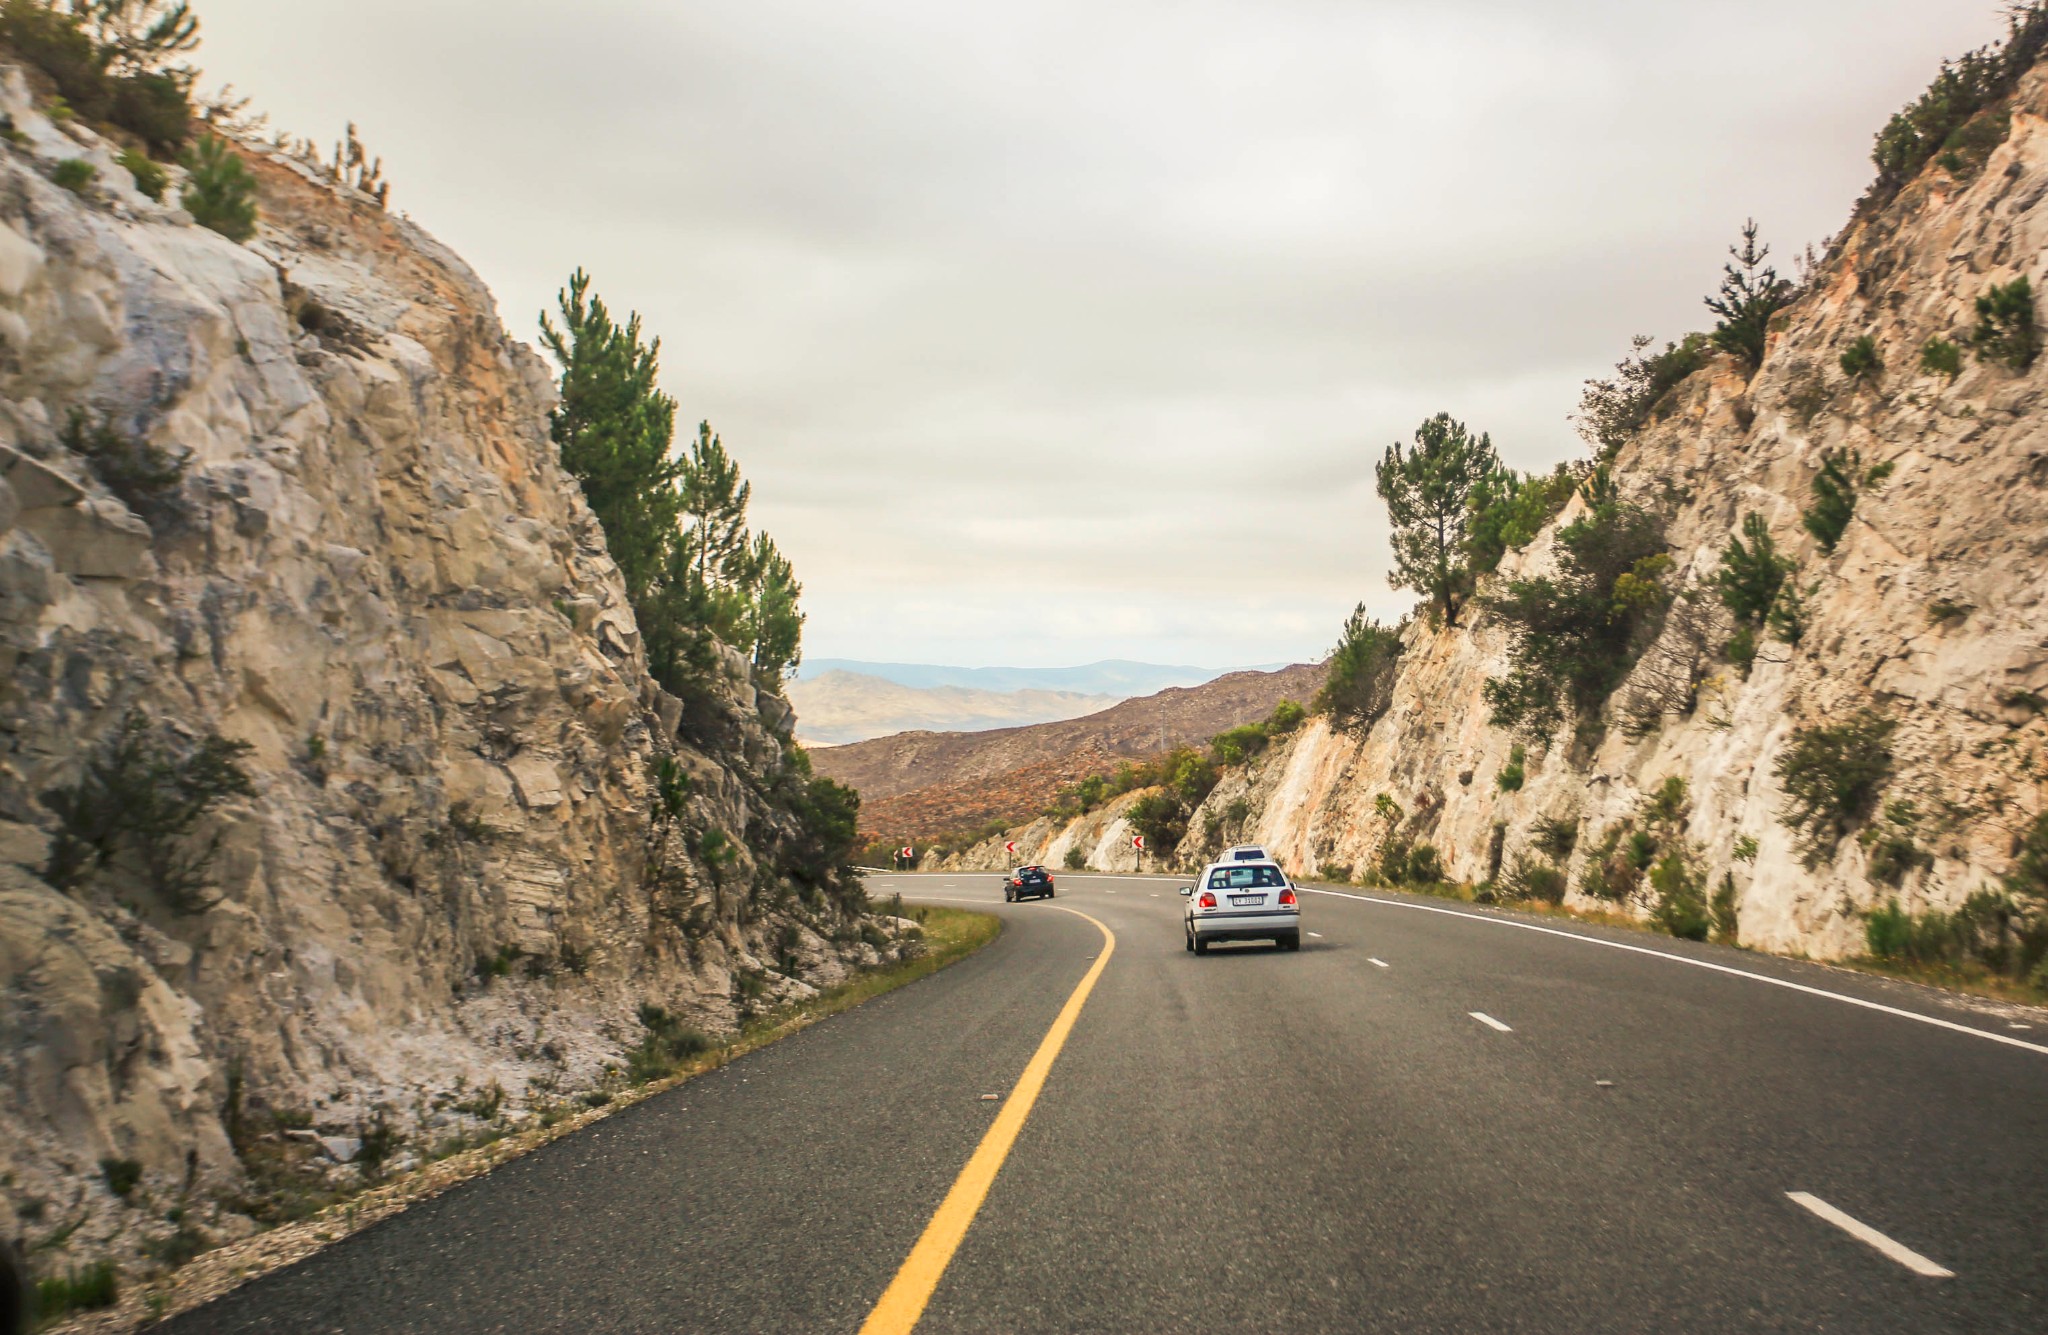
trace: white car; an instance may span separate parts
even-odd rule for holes
[[[1279,866],[1271,860],[1239,860],[1227,853],[1224,860],[1208,865],[1195,886],[1182,887],[1180,893],[1189,900],[1184,919],[1185,949],[1203,955],[1214,941],[1271,939],[1282,950],[1300,949],[1300,918],[1297,892]]]

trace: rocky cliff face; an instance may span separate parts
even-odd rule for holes
[[[738,995],[773,998],[836,980],[873,950],[826,940],[828,914],[796,900],[762,856],[788,822],[763,796],[782,769],[791,713],[730,654],[709,698],[715,749],[676,740],[681,706],[647,679],[634,620],[601,533],[546,436],[552,377],[536,353],[508,338],[479,279],[420,229],[289,159],[252,152],[265,222],[240,246],[141,196],[97,135],[38,114],[20,71],[0,67],[0,103],[19,136],[0,146],[0,648],[0,1129],[7,1208],[46,1231],[83,1216],[74,1247],[100,1246],[131,1216],[101,1182],[102,1159],[138,1161],[147,1193],[182,1190],[192,1202],[248,1189],[229,1132],[268,1112],[341,1135],[376,1124],[419,1138],[593,1084],[642,1033],[635,1007],[654,1002],[710,1028],[732,1020]],[[161,755],[177,756],[212,734],[243,744],[250,790],[211,810],[182,847],[194,853],[219,836],[202,895],[168,897],[124,857],[62,893],[47,881],[57,801],[132,717]],[[676,839],[659,894],[647,881],[651,766],[670,755],[691,778],[678,829],[731,842]],[[82,194],[48,179],[67,157],[98,167]],[[450,1100],[496,1085],[503,1107],[458,1114]]]
[[[1752,380],[1724,358],[1680,385],[1665,415],[1620,452],[1613,475],[1628,498],[1665,515],[1677,589],[1710,579],[1722,548],[1748,512],[1760,513],[1815,595],[1801,647],[1769,643],[1747,677],[1714,653],[1728,625],[1709,643],[1699,690],[1672,698],[1656,679],[1694,661],[1675,617],[1612,700],[1605,735],[1590,751],[1529,746],[1518,791],[1497,784],[1516,739],[1490,724],[1483,683],[1507,672],[1508,633],[1481,613],[1455,630],[1412,625],[1391,710],[1361,739],[1333,732],[1322,718],[1217,786],[1190,824],[1224,839],[1264,842],[1300,873],[1370,868],[1390,836],[1433,843],[1454,879],[1485,882],[1519,859],[1548,860],[1535,846],[1539,821],[1565,822],[1578,837],[1563,865],[1576,904],[1590,852],[1672,775],[1687,782],[1683,825],[1711,886],[1733,877],[1744,944],[1829,958],[1863,951],[1863,912],[1897,894],[1908,908],[1951,908],[2010,869],[2018,832],[2044,807],[2048,688],[2048,358],[2022,373],[1968,357],[1954,381],[1919,373],[1921,345],[1936,334],[1961,343],[1986,288],[2026,275],[2041,289],[2048,214],[2048,75],[2036,69],[2016,95],[2009,139],[1967,180],[1935,165],[1888,206],[1856,221],[1774,334],[1766,361]],[[1908,870],[1896,888],[1873,877],[1869,849],[1851,834],[1820,865],[1806,866],[1782,817],[1787,800],[1774,770],[1796,728],[1839,721],[1867,707],[1897,722],[1886,800],[1910,800],[1922,815],[1914,836],[1932,864]],[[1857,451],[1864,465],[1893,464],[1891,476],[1862,499],[1837,550],[1823,553],[1800,525],[1824,451]],[[1556,531],[1581,513],[1576,499],[1535,542],[1503,563],[1500,579],[1550,570]],[[1837,362],[1860,335],[1871,335],[1886,369],[1875,383],[1851,382]],[[1397,822],[1379,815],[1382,794],[1401,808]],[[1647,912],[1647,886],[1626,907]]]
[[[1621,451],[1614,476],[1630,497],[1667,515],[1677,587],[1707,581],[1746,513],[1759,512],[1817,592],[1801,647],[1770,643],[1746,679],[1731,664],[1713,662],[1692,706],[1658,710],[1656,675],[1689,655],[1675,618],[1613,699],[1607,736],[1589,756],[1531,748],[1518,792],[1497,786],[1514,739],[1489,724],[1482,683],[1506,671],[1507,634],[1481,615],[1468,631],[1411,627],[1394,705],[1362,741],[1335,734],[1320,719],[1261,765],[1218,786],[1196,824],[1242,803],[1243,829],[1299,867],[1370,866],[1393,828],[1374,809],[1386,793],[1407,813],[1397,833],[1434,842],[1454,877],[1481,882],[1532,848],[1539,819],[1573,822],[1580,835],[1566,868],[1575,891],[1591,848],[1671,775],[1687,781],[1686,834],[1698,845],[1710,883],[1735,878],[1742,941],[1760,948],[1833,957],[1863,950],[1862,911],[1898,892],[1909,907],[1952,907],[2008,870],[2017,831],[2042,807],[2048,685],[2048,361],[2023,374],[1970,358],[1954,382],[1918,372],[1921,345],[1935,335],[1962,342],[1984,289],[2024,275],[2040,286],[2048,220],[2048,74],[2036,69],[2016,97],[2010,137],[1971,180],[1934,167],[1889,205],[1854,224],[1774,335],[1761,371],[1749,381],[1725,358],[1683,384],[1669,414]],[[1851,836],[1821,865],[1806,867],[1782,817],[1786,797],[1773,771],[1796,727],[1840,720],[1867,706],[1897,721],[1887,798],[1913,801],[1931,866],[1908,873],[1898,890],[1873,880],[1867,848]],[[1824,451],[1857,451],[1865,465],[1893,464],[1891,477],[1863,497],[1837,550],[1823,553],[1799,522]],[[1501,578],[1542,572],[1552,563],[1554,534],[1580,511],[1576,500],[1532,546],[1505,562]],[[1860,335],[1872,335],[1887,370],[1875,384],[1851,383],[1837,362]],[[1619,715],[1646,703],[1645,734],[1631,738]]]

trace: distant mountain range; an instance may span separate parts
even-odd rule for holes
[[[1284,663],[1220,668],[1161,665],[1124,660],[1107,660],[1074,667],[1050,668],[988,667],[977,668],[835,659],[809,659],[801,666],[799,681],[838,671],[858,674],[913,688],[956,687],[993,692],[1032,690],[1113,696],[1123,700],[1173,687],[1191,687],[1211,681],[1231,671],[1276,669]]]
[[[1021,821],[1039,813],[1063,786],[1089,774],[1107,774],[1123,762],[1154,756],[1179,745],[1202,744],[1227,728],[1266,717],[1280,700],[1311,701],[1327,673],[1323,664],[1291,666],[1275,672],[1246,671],[1226,674],[1193,688],[1170,688],[1082,717],[987,731],[912,731],[814,751],[811,758],[818,771],[862,792],[862,830],[871,833],[924,837],[996,820]]]
[[[1118,703],[1124,696],[1044,689],[986,690],[953,685],[913,686],[862,673],[836,669],[800,677],[785,689],[798,714],[798,736],[809,745],[839,745],[907,731],[938,730],[973,732],[1069,719],[1103,710]]]

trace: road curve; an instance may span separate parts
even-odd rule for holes
[[[1502,926],[1511,918],[1386,895],[1309,896],[1299,955],[1252,945],[1185,954],[1172,879],[1065,875],[1053,902],[1002,906],[992,875],[870,877],[871,894],[985,903],[1008,929],[979,955],[603,1121],[176,1320],[173,1332],[858,1331],[982,1142],[1011,1090],[1105,943],[1083,908],[1117,943],[918,1322],[917,1331],[1673,1331],[2040,1332],[2048,1320],[2048,1029],[1949,1006],[1922,990],[1736,951],[1544,921],[1549,933]],[[1798,990],[1681,961],[1704,961],[1814,989]]]

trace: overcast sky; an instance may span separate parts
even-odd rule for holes
[[[615,308],[642,311],[684,419],[710,418],[753,480],[756,524],[773,532],[804,580],[811,656],[1047,666],[1116,657],[1219,666],[1319,656],[1358,600],[1391,617],[1415,599],[1386,585],[1386,535],[1371,464],[1437,410],[1489,432],[1509,462],[1539,468],[1583,450],[1568,421],[1584,378],[1604,373],[1637,331],[1669,338],[1702,324],[1726,245],[1751,213],[1783,258],[1839,229],[1868,178],[1871,135],[1953,55],[2003,30],[1995,0],[1276,0],[1160,3],[597,0],[202,0],[207,86],[229,80],[283,129],[328,142],[353,118],[393,184],[392,202],[462,253],[492,285],[512,333],[532,340],[538,311],[579,263]]]

